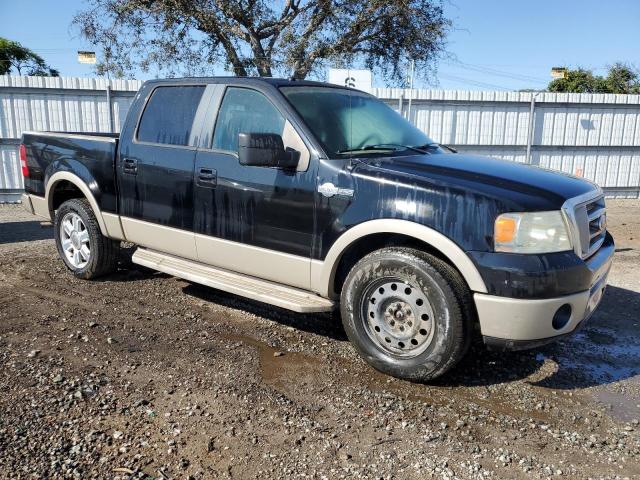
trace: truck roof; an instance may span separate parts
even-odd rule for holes
[[[298,80],[270,77],[248,77],[226,76],[218,76],[214,77],[190,77],[148,80],[144,83],[155,84],[159,83],[166,84],[180,84],[205,83],[215,83],[233,81],[233,83],[245,83],[250,84],[263,83],[267,83],[277,87],[284,86],[321,86],[339,88],[348,88],[340,85],[324,82],[305,80]]]

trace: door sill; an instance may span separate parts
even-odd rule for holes
[[[181,278],[234,294],[256,300],[300,313],[324,312],[333,310],[335,302],[304,290],[214,267],[198,262],[140,247],[133,254],[132,261],[137,264]]]

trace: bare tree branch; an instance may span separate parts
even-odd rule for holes
[[[279,1],[260,0],[88,0],[88,9],[75,15],[74,24],[83,36],[102,50],[102,60],[98,69],[116,75],[133,75],[135,71],[155,69],[160,74],[205,74],[219,72],[224,64],[238,76],[255,75],[293,74],[296,78],[304,78],[332,63],[362,65],[377,70],[387,78],[399,81],[408,59],[414,60],[421,71],[429,73],[443,53],[450,22],[445,18],[440,0],[286,0]]]

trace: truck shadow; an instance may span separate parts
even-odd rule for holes
[[[331,312],[327,313],[303,314],[298,313],[221,291],[197,284],[190,284],[182,289],[184,293],[204,301],[243,311],[278,323],[285,326],[292,327],[310,333],[323,336],[338,341],[349,341],[341,323],[339,314]]]
[[[510,352],[492,352],[480,345],[475,345],[465,359],[448,375],[438,383],[442,385],[491,385],[531,377],[530,384],[556,389],[584,388],[621,381],[640,374],[640,308],[640,293],[619,287],[608,286],[601,304],[593,316],[580,331],[557,342],[530,351]]]
[[[581,331],[560,341],[533,350],[514,352],[500,352],[487,350],[481,341],[475,341],[467,356],[450,373],[430,384],[436,386],[486,386],[526,379],[530,384],[556,389],[575,389],[607,384],[640,375],[640,317],[640,293],[617,287],[609,286],[599,308]],[[183,288],[183,292],[204,301],[247,312],[281,324],[338,341],[348,341],[337,312],[324,314],[300,314],[196,284],[190,284]]]
[[[36,221],[19,221],[17,222],[9,222],[0,224],[0,244],[5,244],[25,242],[49,239],[53,239],[53,229],[51,223]]]

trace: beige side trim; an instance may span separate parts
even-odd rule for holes
[[[475,293],[474,297],[482,335],[503,339],[516,340],[538,340],[568,333],[574,330],[579,322],[585,318],[590,294],[589,290],[572,295],[548,299],[517,299]],[[552,325],[553,316],[560,307],[565,304],[571,305],[572,312],[568,322],[564,327],[558,330],[554,329]]]
[[[124,235],[127,241],[162,252],[176,255],[180,257],[197,260],[197,257],[194,233],[179,229],[140,220],[127,217],[121,217],[121,223]]]
[[[333,296],[332,287],[336,269],[342,255],[353,242],[368,235],[379,233],[397,233],[413,237],[426,243],[437,249],[451,261],[459,270],[472,291],[486,293],[487,289],[477,269],[469,257],[460,247],[447,237],[429,227],[405,220],[393,219],[379,219],[362,223],[351,228],[338,238],[329,251],[323,262],[314,261],[311,265],[311,289],[323,296]]]
[[[39,197],[36,195],[28,195],[31,208],[33,214],[51,221],[51,213],[49,210],[49,205],[44,197]]]
[[[304,289],[310,289],[310,258],[298,256],[209,236],[196,234],[196,246],[200,261],[207,264],[245,274]]]
[[[57,183],[61,181],[68,181],[78,187],[89,202],[95,216],[98,222],[101,232],[104,236],[108,236],[107,229],[100,210],[93,195],[84,181],[77,176],[69,172],[57,172],[50,177],[47,184],[45,196],[47,203],[47,207],[50,213],[52,211],[51,204],[52,198],[50,194]],[[50,214],[48,218],[52,218]]]
[[[120,220],[120,216],[116,214],[104,212],[103,211],[102,215],[105,225],[107,232],[107,237],[117,240],[126,240],[122,226]]]
[[[35,214],[31,201],[30,196],[29,194],[23,193],[21,196],[21,203],[24,209],[28,212],[33,215]]]

